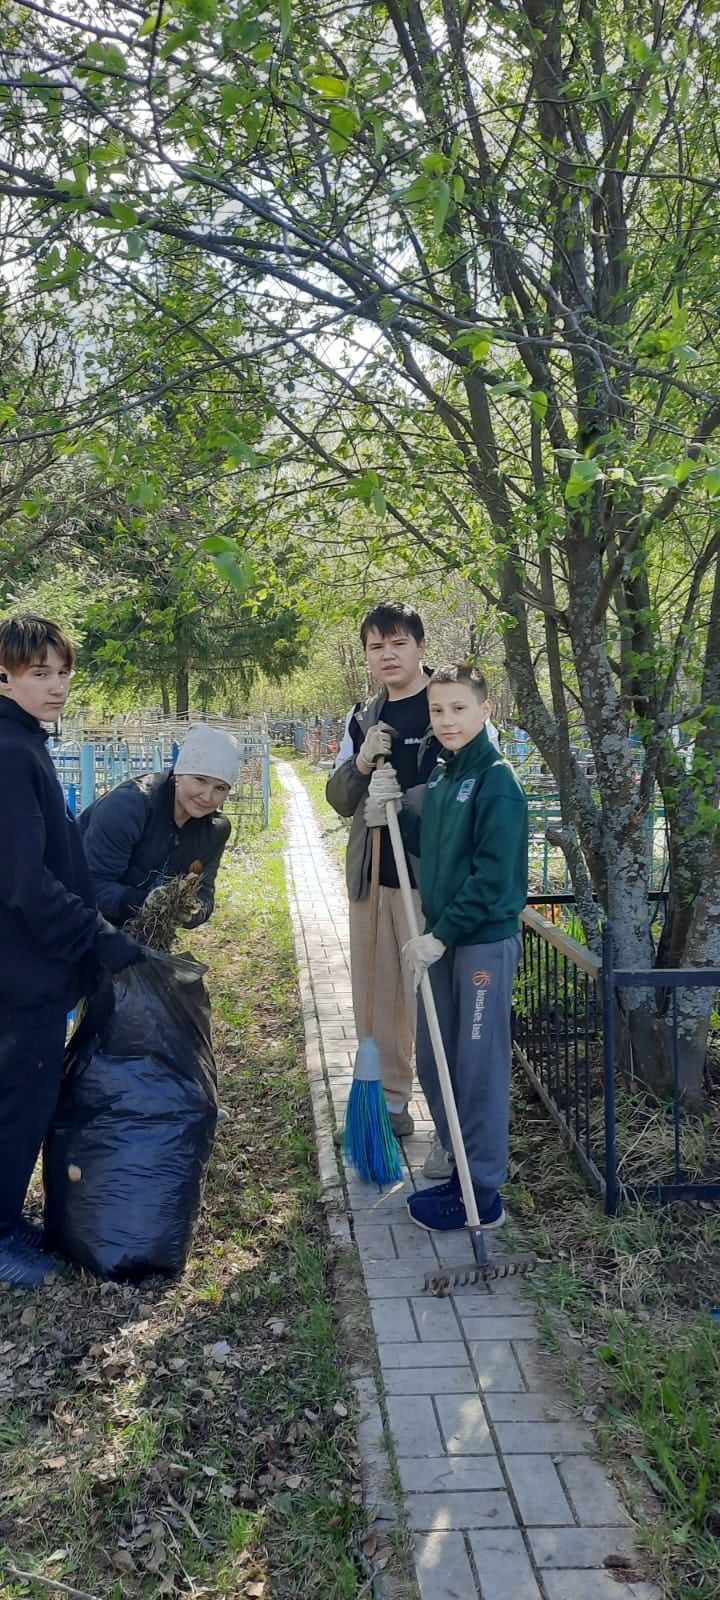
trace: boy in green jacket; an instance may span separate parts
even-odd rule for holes
[[[451,664],[436,671],[427,689],[432,730],[445,752],[428,780],[421,817],[403,808],[399,821],[407,849],[420,857],[420,895],[427,931],[403,946],[417,986],[428,968],[448,1061],[481,1224],[496,1229],[506,1220],[500,1191],[507,1169],[511,1062],[511,1003],[513,980],[522,950],[519,918],[527,899],[528,815],[526,796],[512,769],[490,743],[485,726],[490,713],[486,680],[474,667]],[[466,1214],[456,1173],[449,1182],[414,1194],[407,1201],[411,1219],[423,1228],[449,1231],[466,1226]],[[418,1074],[436,1127],[446,1149],[450,1139],[423,1005],[418,1008],[416,1055]],[[369,827],[385,821],[387,801],[403,798],[392,767],[378,769],[371,778],[365,815]]]

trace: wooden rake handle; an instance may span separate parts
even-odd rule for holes
[[[471,1228],[479,1228],[480,1220],[456,1105],[449,1069],[430,980],[427,971],[422,978],[420,986],[432,1046],[438,1073],[439,1082],[468,1223]],[[389,801],[386,810],[387,820],[405,913],[411,937],[416,938],[419,932],[408,868],[398,820],[398,802]]]

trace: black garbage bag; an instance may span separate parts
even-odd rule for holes
[[[138,1280],[149,1274],[177,1275],[184,1268],[199,1210],[217,1122],[217,1088],[210,1030],[210,1003],[202,976],[207,969],[192,960],[151,953],[148,961],[103,981],[86,1006],[67,1047],[64,1078],[57,1110],[44,1147],[45,1230],[49,1248],[104,1278]]]

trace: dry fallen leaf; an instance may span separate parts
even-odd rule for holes
[[[136,1572],[135,1564],[129,1551],[125,1549],[117,1549],[111,1556],[112,1563],[118,1570],[128,1572]]]

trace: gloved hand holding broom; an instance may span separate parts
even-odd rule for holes
[[[377,760],[388,756],[391,751],[391,744],[394,731],[390,725],[381,721],[370,727],[359,750],[356,758],[358,769],[364,776],[371,773]]]
[[[380,886],[380,828],[385,820],[384,810],[371,821],[364,812],[372,838],[370,885],[367,997],[364,1036],[358,1048],[344,1125],[343,1152],[363,1181],[386,1185],[403,1177],[400,1150],[391,1126],[383,1087],[380,1055],[372,1034],[374,1009]],[[392,767],[374,772],[371,784],[384,777],[387,796],[400,799],[402,791]],[[376,752],[377,757],[382,760],[385,740],[389,748],[391,732],[380,725],[369,731],[381,735]]]

